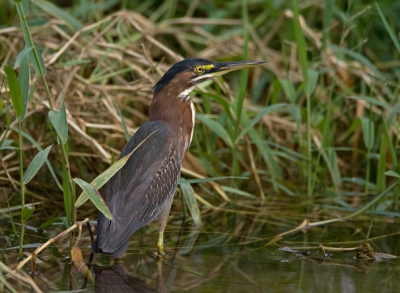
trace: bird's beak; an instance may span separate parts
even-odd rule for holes
[[[237,61],[235,62],[220,62],[214,63],[214,67],[209,72],[213,77],[222,75],[232,71],[258,66],[265,64],[267,63],[263,61]]]

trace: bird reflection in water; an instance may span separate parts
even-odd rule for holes
[[[128,275],[125,270],[125,267],[121,264],[104,267],[95,265],[94,264],[92,268],[95,274],[95,283],[94,285],[96,293],[111,292],[109,293],[125,292],[156,293],[163,293],[168,291],[166,290],[162,273],[162,263],[158,261],[157,266],[157,282],[156,289],[147,284],[142,280],[138,278]]]

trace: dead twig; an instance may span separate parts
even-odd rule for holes
[[[34,255],[37,255],[48,246],[53,243],[57,241],[78,227],[81,231],[81,226],[89,221],[89,217],[84,220],[76,223],[69,228],[60,233],[55,237],[50,239],[45,243],[41,245],[29,256],[18,264],[17,268],[13,271],[15,272],[21,269],[25,264],[31,260]]]

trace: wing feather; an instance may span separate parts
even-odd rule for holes
[[[113,221],[109,220],[100,212],[97,227],[98,234],[93,251],[107,253],[115,257],[121,256],[125,253],[131,234],[156,218],[164,206],[164,202],[174,194],[181,167],[181,159],[178,153],[178,149],[171,135],[169,128],[160,122],[150,121],[142,125],[125,147],[121,153],[120,158],[129,153],[142,143],[132,155],[123,168],[112,177],[106,185],[103,196],[113,215]]]

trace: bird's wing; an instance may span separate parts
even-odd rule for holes
[[[159,122],[151,121],[142,125],[125,147],[121,153],[121,158],[141,144],[131,156],[123,168],[114,175],[106,185],[103,197],[113,215],[113,221],[108,220],[100,213],[97,227],[98,233],[96,244],[98,249],[111,254],[129,241],[130,235],[155,218],[160,212],[166,199],[174,195],[181,165],[181,160],[169,130],[166,126]]]

